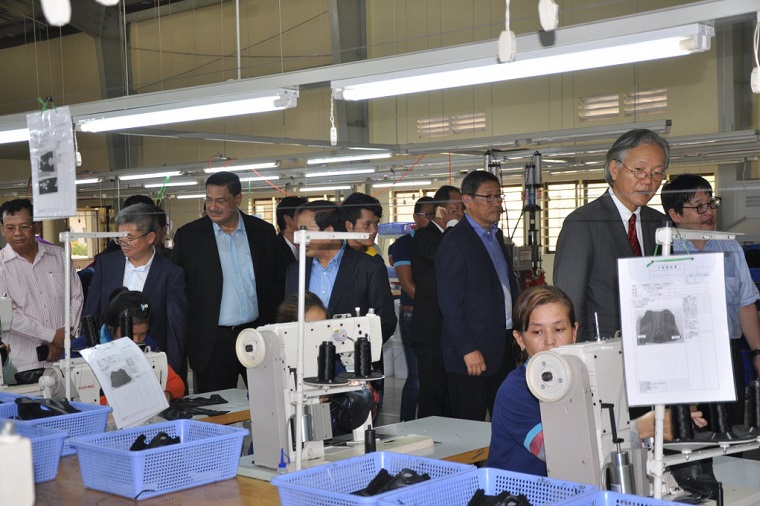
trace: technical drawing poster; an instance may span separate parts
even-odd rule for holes
[[[723,253],[705,253],[691,256],[647,257],[618,259],[622,332],[626,381],[629,406],[729,401],[735,400],[726,308]]]
[[[139,425],[168,407],[168,403],[158,380],[148,360],[142,350],[129,338],[123,338],[80,351],[81,355],[92,369],[113,411],[114,420],[118,428],[131,427]]]

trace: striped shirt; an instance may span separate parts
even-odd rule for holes
[[[35,348],[40,345],[52,342],[57,329],[65,326],[64,305],[65,271],[65,254],[62,248],[38,242],[38,251],[33,264],[20,256],[7,244],[0,252],[0,294],[6,294],[13,300],[13,318],[11,331],[4,335],[3,339],[11,345],[11,359],[20,371],[43,367],[49,364],[37,361]],[[72,264],[71,273],[71,326],[78,327],[83,304],[83,296],[81,284]]]

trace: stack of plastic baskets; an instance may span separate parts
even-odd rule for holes
[[[61,430],[69,434],[64,441],[62,456],[72,455],[76,451],[69,445],[71,438],[84,435],[102,433],[104,432],[108,415],[113,409],[109,407],[73,402],[69,404],[81,412],[29,420],[35,425]],[[18,419],[18,405],[14,402],[7,402],[0,405],[0,418]]]
[[[413,489],[404,489],[388,495],[378,504],[386,506],[395,505],[436,506],[442,504],[453,506],[467,505],[478,489],[483,489],[486,495],[497,495],[505,490],[514,495],[524,494],[532,506],[570,504],[569,499],[584,498],[599,491],[598,487],[576,483],[490,468],[481,468],[468,473],[454,476]]]
[[[248,434],[247,430],[233,427],[190,420],[173,421],[77,438],[71,441],[77,452],[83,482],[86,487],[138,500],[231,478],[236,475],[244,436]],[[145,450],[128,451],[136,439],[144,433],[148,442],[161,432],[165,432],[169,437],[180,437],[180,443]]]
[[[600,491],[593,494],[575,499],[564,504],[576,506],[662,506],[680,504],[684,504],[674,502],[639,496],[624,494],[608,491]]]
[[[474,466],[390,452],[380,451],[279,476],[272,479],[272,484],[277,486],[281,503],[285,506],[341,506],[378,504],[381,499],[392,492],[369,497],[352,494],[365,488],[381,469],[385,469],[389,474],[394,475],[407,468],[420,474],[427,473],[432,480],[409,486],[409,490],[427,486],[438,480],[473,470]],[[437,504],[448,504],[447,500]]]
[[[57,472],[64,440],[68,434],[64,431],[36,425],[30,422],[20,421],[14,421],[16,433],[31,440],[32,454],[35,484],[55,479]]]

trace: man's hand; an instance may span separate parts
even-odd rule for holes
[[[48,362],[54,362],[59,361],[63,353],[63,348],[58,346],[52,342],[48,344],[49,348],[49,351],[47,359]]]
[[[51,343],[52,344],[61,349],[65,348],[64,347],[65,333],[65,328],[61,327],[62,328],[57,329]]]
[[[471,376],[478,376],[486,371],[486,365],[483,357],[481,353],[477,350],[467,354],[463,357],[468,370],[468,374]]]

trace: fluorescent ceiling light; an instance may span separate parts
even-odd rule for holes
[[[155,178],[161,178],[179,176],[183,175],[181,171],[169,171],[165,172],[161,172],[138,174],[131,174],[119,175],[117,176],[119,180],[124,181],[144,179]]]
[[[100,178],[87,178],[83,179],[80,179],[76,180],[76,185],[89,184],[99,183],[103,180]]]
[[[279,162],[265,162],[261,163],[257,163],[244,165],[229,166],[216,168],[208,168],[204,169],[204,173],[214,173],[224,171],[232,172],[250,170],[256,170],[276,168],[279,166]]]
[[[101,132],[175,123],[235,116],[280,110],[297,106],[298,90],[281,88],[244,94],[226,95],[176,101],[141,107],[128,107],[123,109],[94,114],[88,117],[83,115],[75,118],[78,130],[85,132]]]
[[[280,176],[276,175],[273,175],[269,176],[260,176],[244,177],[240,178],[241,183],[243,182],[266,181],[278,180]]]
[[[715,29],[707,24],[695,23],[689,25],[586,41],[520,51],[521,44],[518,37],[518,51],[514,62],[498,63],[496,58],[482,58],[358,78],[332,81],[333,96],[339,99],[352,101],[437,90],[590,69],[678,56],[709,50]]]
[[[25,127],[23,128],[12,129],[0,131],[0,144],[17,142],[28,141],[30,137],[29,129]]]
[[[309,159],[307,160],[307,164],[311,165],[346,162],[349,161],[369,160],[390,158],[393,154],[389,152],[385,152],[381,153],[368,153],[352,155],[337,156]]]
[[[364,169],[338,170],[329,171],[313,172],[306,172],[305,176],[306,178],[335,176],[354,175],[374,173],[377,170],[374,168],[364,168]]]
[[[206,193],[194,193],[192,194],[184,194],[176,195],[177,200],[178,199],[201,199],[206,197]]]
[[[346,185],[341,185],[337,186],[329,186],[309,187],[305,187],[299,188],[299,192],[318,192],[329,191],[346,190],[350,190],[352,186]]]
[[[145,184],[143,188],[152,188],[173,187],[190,186],[194,186],[198,185],[198,181],[172,181],[174,182],[160,183],[153,183]]]
[[[422,181],[404,181],[396,183],[383,183],[373,184],[373,188],[401,187],[415,187],[430,186],[433,182],[429,180],[424,180]]]

